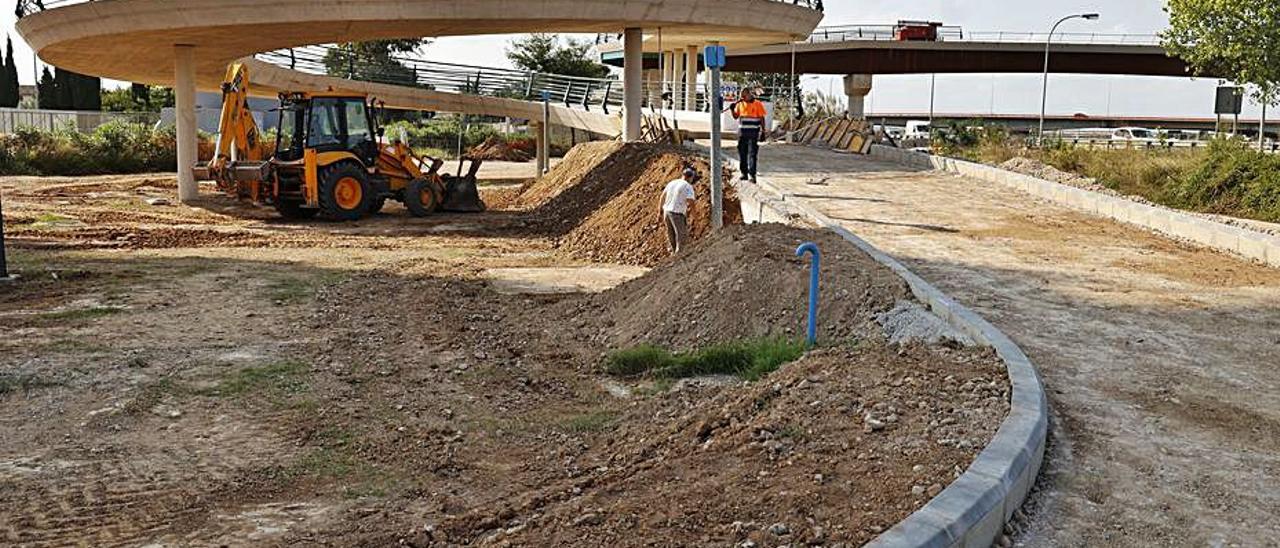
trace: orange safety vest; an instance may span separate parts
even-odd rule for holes
[[[734,115],[739,121],[740,129],[747,130],[758,130],[762,128],[767,115],[767,111],[762,101],[756,100],[750,103],[739,101],[734,108]]]

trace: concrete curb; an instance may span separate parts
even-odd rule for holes
[[[1280,237],[1208,220],[1194,215],[1143,204],[1124,198],[1078,188],[982,164],[889,147],[876,144],[872,149],[871,156],[916,168],[941,170],[986,182],[1007,186],[1073,209],[1119,221],[1170,236],[1231,253],[1275,267],[1280,267]]]
[[[788,200],[785,193],[764,182],[759,185],[739,182],[738,189],[746,222],[789,222],[797,212],[816,225],[832,230],[904,279],[916,297],[947,323],[969,335],[980,344],[992,347],[1005,364],[1012,388],[1010,412],[992,440],[960,477],[923,507],[866,545],[872,547],[989,547],[1001,536],[1004,526],[1026,498],[1039,472],[1045,451],[1048,423],[1048,404],[1039,375],[1021,349],[999,330],[975,313],[956,302],[892,258],[802,201]]]

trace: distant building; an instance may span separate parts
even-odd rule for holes
[[[205,92],[197,93],[196,108],[197,126],[200,131],[208,133],[216,133],[220,122],[222,97],[221,93]],[[255,98],[250,97],[249,104],[254,120],[262,131],[274,130],[278,125],[278,118],[275,111],[279,104],[277,99]],[[170,107],[162,108],[159,125],[163,127],[175,125],[174,109]]]

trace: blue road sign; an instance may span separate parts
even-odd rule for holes
[[[723,68],[726,63],[726,48],[723,46],[706,46],[704,53],[704,62],[708,68]]]

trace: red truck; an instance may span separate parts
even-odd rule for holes
[[[899,21],[895,27],[894,32],[894,40],[899,41],[938,41],[939,37],[939,30],[943,23],[922,21]]]

